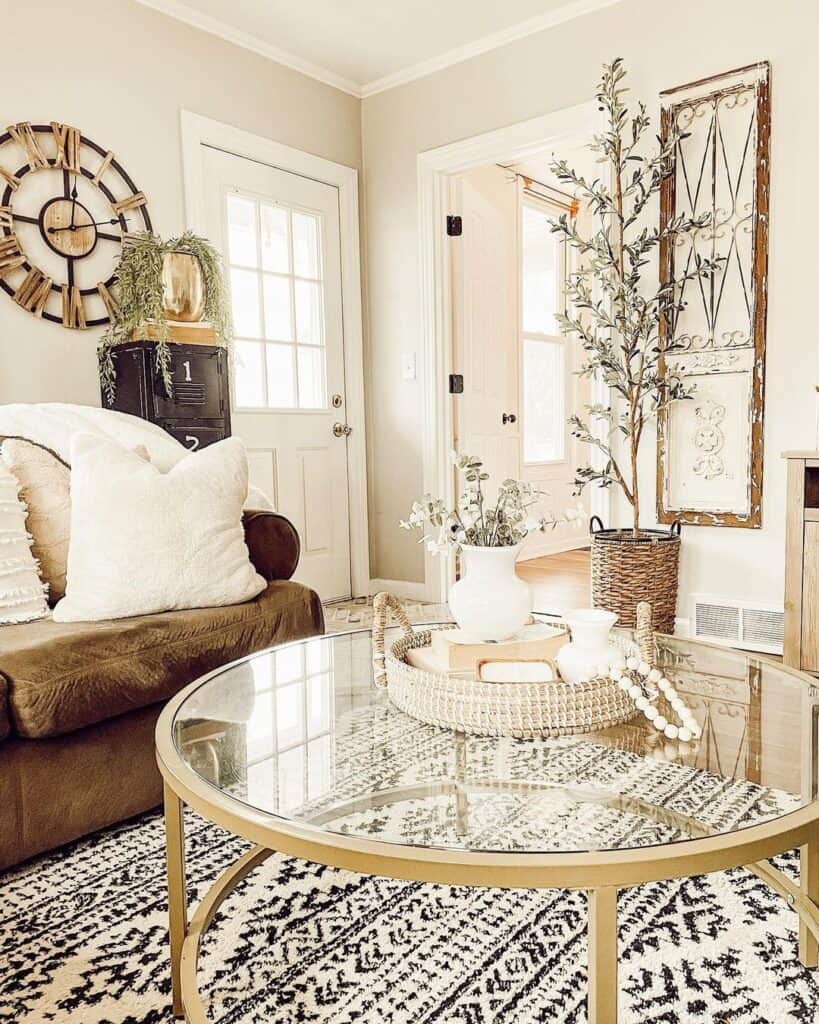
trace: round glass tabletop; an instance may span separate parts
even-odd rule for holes
[[[556,853],[630,850],[726,834],[781,817],[816,800],[819,689],[810,678],[763,658],[680,639],[660,638],[659,663],[703,728],[699,742],[687,744],[665,740],[640,716],[625,725],[598,733],[555,739],[525,740],[474,737],[424,724],[395,709],[386,693],[373,686],[371,634],[365,630],[308,639],[246,658],[196,683],[176,707],[171,728],[175,753],[198,779],[254,813],[334,834],[407,846],[489,852]]]

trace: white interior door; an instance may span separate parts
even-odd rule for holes
[[[481,457],[490,476],[492,499],[498,484],[507,478],[518,476],[519,428],[517,413],[516,278],[516,191],[501,168],[490,166],[459,176],[452,181],[454,207],[462,218],[463,233],[453,246],[453,307],[454,371],[464,376],[464,393],[454,401],[455,446],[459,452]]]
[[[300,532],[302,551],[296,578],[316,589],[325,601],[351,596],[346,401],[345,395],[338,188],[204,145],[204,183],[207,200],[208,233],[223,254],[233,314],[236,356],[232,368],[232,429],[247,445],[251,482],[268,494],[277,510],[288,517]]]

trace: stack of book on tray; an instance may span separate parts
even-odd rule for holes
[[[481,677],[486,681],[539,681],[539,674],[532,663],[553,664],[556,654],[569,639],[568,632],[557,627],[536,623],[524,627],[518,634],[506,641],[494,642],[475,641],[459,629],[433,630],[430,646],[409,650],[406,657],[409,664],[423,671],[465,678]],[[494,664],[493,669],[487,669],[488,664]],[[555,678],[554,673],[544,678]]]

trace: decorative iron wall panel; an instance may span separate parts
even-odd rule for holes
[[[695,265],[696,257],[721,259],[720,269],[711,276],[681,282],[679,292],[686,304],[666,330],[679,347],[667,356],[667,367],[681,374],[694,397],[673,404],[659,416],[657,466],[658,517],[661,522],[760,528],[761,522],[763,470],[763,424],[768,245],[770,108],[768,63],[763,63],[661,93],[663,138],[676,126],[687,134],[676,147],[671,170],[661,190],[661,228],[677,216],[710,217],[709,226],[662,241],[660,274],[664,283],[679,279]]]

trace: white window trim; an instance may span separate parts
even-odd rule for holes
[[[186,225],[190,229],[207,236],[206,197],[204,185],[203,146],[210,146],[335,186],[339,193],[344,361],[347,419],[354,429],[347,440],[352,593],[359,595],[368,593],[370,586],[365,414],[358,179],[358,170],[305,152],[186,110],[181,110],[181,129]]]
[[[553,334],[523,330],[523,236],[521,215],[518,246],[518,270],[517,277],[519,321],[518,336],[518,382],[519,394],[518,407],[521,411],[520,448],[520,465],[528,467],[558,467],[567,465],[570,459],[571,437],[567,421],[563,426],[563,457],[558,459],[531,461],[525,461],[524,438],[526,409],[525,400],[523,342],[527,340],[540,341],[559,345],[563,352],[563,407],[564,413],[571,407],[570,362],[567,358],[566,337],[559,333]],[[525,206],[555,215],[562,209],[548,199],[525,195],[519,190],[519,217]],[[565,241],[560,246],[560,258],[562,269],[560,276],[563,285],[559,289],[559,304],[565,311],[566,301],[566,281],[569,271],[569,260]]]

